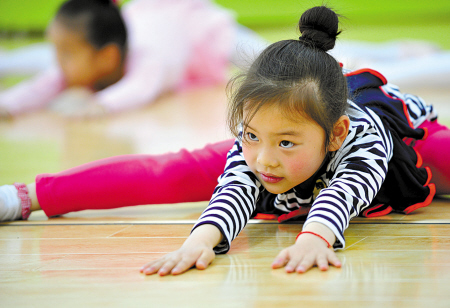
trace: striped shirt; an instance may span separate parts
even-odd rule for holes
[[[357,216],[368,207],[377,194],[386,176],[389,162],[393,155],[393,143],[391,133],[386,130],[378,115],[369,109],[364,110],[350,100],[347,112],[350,122],[349,133],[339,150],[335,152],[331,152],[326,166],[318,177],[325,185],[316,197],[312,189],[306,191],[302,190],[301,184],[284,193],[276,195],[273,202],[273,207],[283,212],[288,213],[303,207],[309,209],[309,213],[303,227],[312,222],[317,222],[325,225],[332,230],[336,237],[334,248],[340,249],[345,247],[345,240],[343,234],[348,226],[351,219]],[[237,138],[227,157],[227,161],[224,172],[219,178],[218,183],[209,204],[200,217],[194,228],[204,224],[211,224],[217,227],[223,235],[223,240],[214,249],[216,253],[225,253],[229,250],[231,242],[235,239],[245,226],[255,211],[265,189],[247,165],[242,152],[242,140]],[[432,106],[427,106],[421,98],[411,95],[401,93],[396,86],[386,84],[380,88],[387,95],[395,99],[403,100],[413,126],[417,127],[426,120],[432,120],[437,117]]]

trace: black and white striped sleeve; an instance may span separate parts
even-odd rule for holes
[[[217,227],[221,232],[223,236],[223,241],[213,249],[217,253],[225,253],[230,249],[230,244],[238,235],[246,225],[255,209],[260,190],[262,186],[250,169],[247,165],[242,154],[242,149],[240,140],[236,139],[234,146],[229,152],[227,157],[227,161],[224,172],[220,177],[209,204],[200,217],[193,229],[204,224],[211,224]]]
[[[370,204],[378,192],[386,176],[388,168],[388,163],[392,156],[393,148],[391,136],[385,130],[378,116],[369,110],[368,116],[358,111],[359,107],[352,106],[353,114],[349,114],[352,123],[350,131],[342,146],[335,154],[327,168],[334,173],[327,187],[320,192],[313,204],[303,227],[312,222],[319,222],[330,228],[336,236],[335,248],[345,248],[345,240],[343,234],[351,219],[356,216]]]

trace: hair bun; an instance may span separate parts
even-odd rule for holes
[[[300,41],[311,43],[314,46],[325,51],[331,50],[335,46],[336,38],[340,31],[338,31],[338,25],[339,21],[338,16],[334,11],[324,6],[318,6],[307,10],[302,15],[299,22],[299,29],[301,33]]]
[[[115,0],[96,0],[96,2],[102,5],[103,5],[107,6],[112,4],[116,5],[117,3],[117,1]]]

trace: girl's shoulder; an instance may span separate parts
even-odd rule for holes
[[[392,156],[392,152],[393,146],[390,131],[385,126],[380,118],[376,113],[363,109],[354,102],[349,101],[349,107],[347,110],[347,115],[350,120],[350,125],[348,134],[341,147],[338,151],[332,153],[330,161],[327,169],[328,177],[333,177],[335,172],[341,163],[345,163],[352,162],[352,164],[367,163],[372,160],[374,161],[379,160],[388,161]]]

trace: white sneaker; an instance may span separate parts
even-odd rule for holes
[[[0,221],[12,221],[22,219],[22,204],[21,200],[18,195],[18,189],[13,185],[4,185],[0,187]]]

